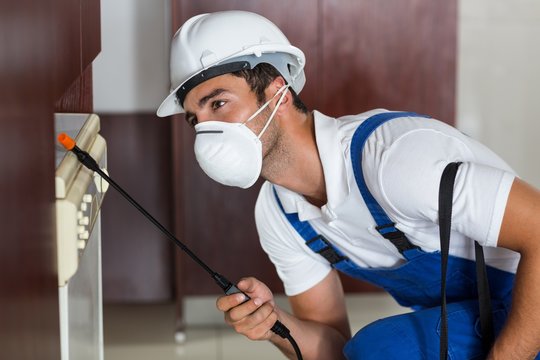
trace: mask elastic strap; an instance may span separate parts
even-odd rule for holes
[[[244,125],[250,121],[252,120],[265,109],[276,96],[280,94],[283,90],[288,88],[290,85],[287,84],[283,86],[275,93],[275,95],[265,103],[253,114],[243,123],[241,124]],[[285,91],[284,95],[286,93]]]
[[[274,97],[281,91],[281,89],[285,89],[281,95],[268,120],[266,124],[260,133],[257,137],[260,139],[270,124],[273,119],[274,116],[282,102],[284,98],[287,93],[286,89],[290,86],[288,85],[283,86],[276,94]]]

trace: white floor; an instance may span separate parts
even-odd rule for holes
[[[279,351],[267,342],[254,342],[247,339],[224,326],[222,316],[214,307],[215,299],[211,297],[189,298],[186,302],[186,341],[182,344],[176,343],[174,335],[174,304],[152,305],[106,305],[104,311],[105,353],[105,360],[166,360],[184,359],[195,360],[245,360],[249,359],[266,360],[284,358]],[[349,295],[347,301],[353,332],[377,319],[408,311],[400,307],[386,294]],[[280,306],[287,307],[286,299],[279,298],[277,302]]]

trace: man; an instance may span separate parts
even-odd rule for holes
[[[496,337],[489,359],[534,359],[540,349],[540,311],[537,306],[540,295],[540,193],[517,178],[511,168],[487,148],[441,122],[415,114],[381,110],[335,119],[307,109],[297,96],[304,84],[304,57],[269,20],[252,13],[234,11],[200,15],[188,20],[174,37],[171,52],[171,93],[157,111],[160,117],[185,112],[187,121],[196,130],[195,153],[202,170],[221,184],[249,188],[261,176],[267,181],[262,186],[255,212],[261,244],[276,267],[291,303],[293,314],[286,313],[275,305],[271,291],[255,278],[243,278],[236,286],[251,298],[248,302],[241,293],[218,298],[217,307],[225,313],[225,321],[252,340],[270,340],[290,358],[295,358],[290,344],[269,330],[278,319],[288,327],[306,359],[422,359],[439,357],[440,311],[440,254],[437,200],[441,175],[448,163],[461,162],[455,179],[447,293],[448,305],[448,355],[453,359],[470,359],[482,357],[482,339],[477,333],[478,306],[474,273],[474,240],[485,247]],[[417,311],[377,321],[351,337],[341,284],[336,269],[385,288],[402,304]],[[366,133],[364,125],[379,122]]]

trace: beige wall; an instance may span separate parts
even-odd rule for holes
[[[532,0],[461,0],[459,4],[458,64],[457,125],[461,130],[478,139],[501,155],[518,173],[525,180],[540,188],[540,112],[538,108],[540,101],[540,1]]]
[[[171,36],[170,0],[102,0],[101,8],[102,50],[93,64],[94,110],[98,113],[153,113],[169,91],[169,45]]]

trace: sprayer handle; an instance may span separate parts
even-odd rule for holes
[[[278,335],[283,338],[287,338],[288,334],[289,336],[289,331],[280,321],[276,321],[276,323],[272,326],[271,330]],[[230,295],[238,293],[242,293],[245,297],[245,300],[241,303],[246,303],[251,298],[246,294],[240,290],[235,285],[231,283],[230,287],[224,290],[226,295]]]
[[[242,304],[250,300],[251,298],[246,294],[240,290],[238,289],[236,285],[232,284],[232,286],[226,290],[225,289],[225,294],[228,295],[237,294],[235,293],[240,293],[244,295],[244,301],[242,301]]]

